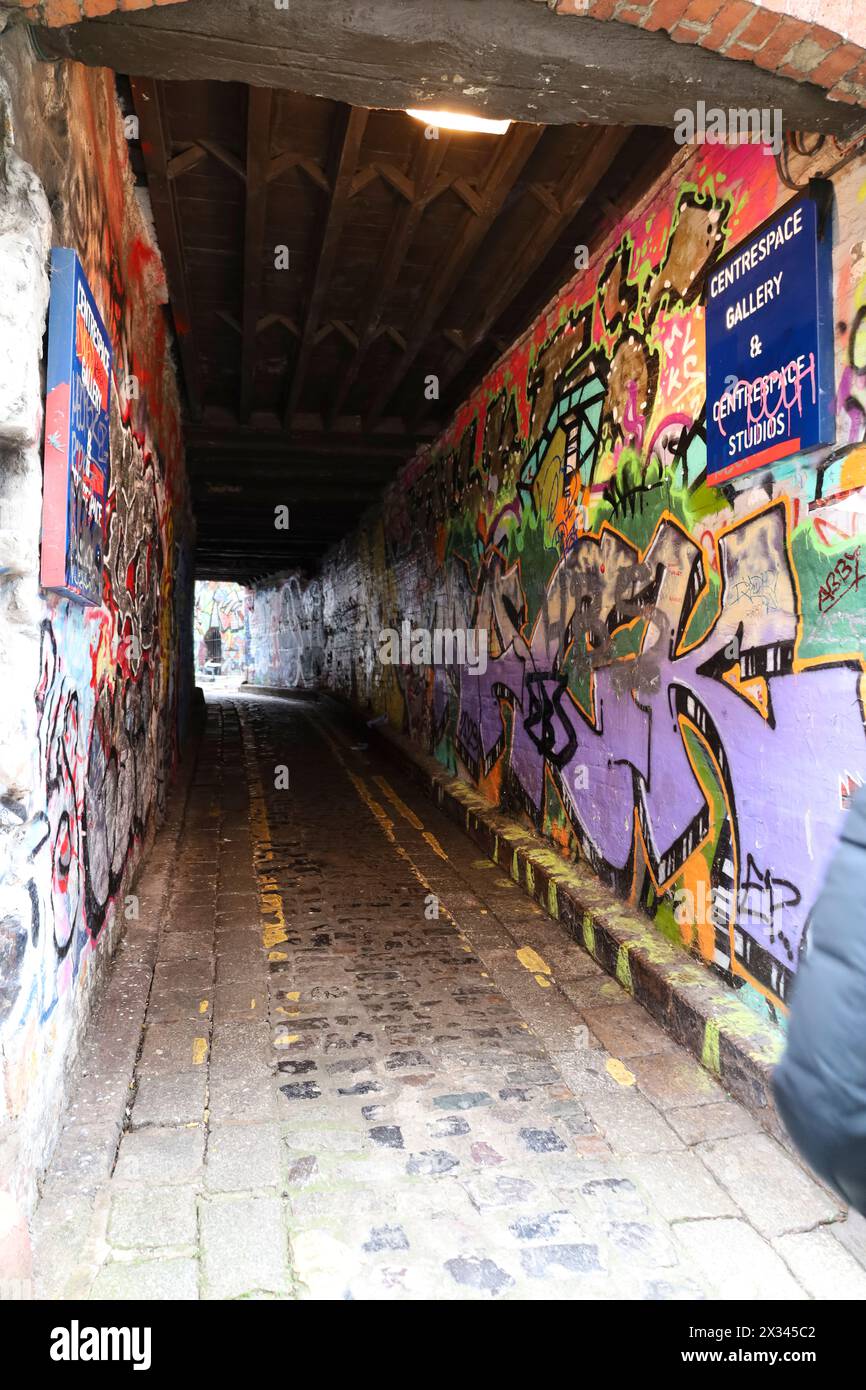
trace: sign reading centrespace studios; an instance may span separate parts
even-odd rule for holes
[[[109,478],[112,351],[108,334],[75,251],[56,247],[52,252],[44,464],[41,572],[41,585],[85,604],[101,604],[105,519]]]
[[[833,386],[832,273],[829,215],[822,216],[823,191],[817,188],[789,202],[714,266],[707,281],[706,321],[708,482],[720,483],[751,470],[821,445],[835,439]]]

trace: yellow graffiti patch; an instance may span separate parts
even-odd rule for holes
[[[207,1040],[203,1037],[198,1037],[194,1039],[192,1047],[192,1060],[194,1065],[199,1065],[203,1064],[207,1056],[208,1048]]]
[[[526,946],[515,951],[517,958],[524,967],[533,974],[551,975],[551,968],[533,948]]]
[[[635,1084],[636,1078],[624,1064],[622,1061],[616,1058],[609,1058],[606,1063],[606,1069],[613,1079],[622,1086],[631,1086]]]
[[[720,1050],[720,1029],[718,1020],[712,1018],[707,1020],[702,1049],[702,1064],[719,1077],[721,1073]]]
[[[283,1034],[275,1038],[275,1046],[285,1046],[295,1044],[301,1040],[301,1035],[295,1034]]]
[[[551,982],[549,978],[541,974],[535,974],[534,979],[539,986],[543,988],[551,988]]]
[[[209,1002],[206,998],[200,1001],[199,1008],[199,1014],[206,1014],[208,1010],[209,1006]]]
[[[624,944],[619,947],[616,964],[616,978],[619,982],[630,994],[634,994],[634,987],[631,975],[628,944]]]

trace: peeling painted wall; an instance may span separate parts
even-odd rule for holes
[[[133,185],[112,74],[71,64],[37,65],[19,35],[7,35],[1,46],[3,141],[0,172],[0,261],[5,278],[0,330],[0,376],[20,383],[0,405],[0,742],[0,1178],[26,1205],[54,1138],[67,1072],[76,1066],[94,991],[120,934],[134,870],[161,814],[191,699],[192,532],[184,471],[177,390],[162,305],[166,297],[164,273]],[[51,243],[77,249],[114,345],[111,453],[102,605],[87,609],[43,592],[38,585],[44,391],[42,354]],[[17,378],[1,369],[14,362]]]
[[[586,859],[605,882],[651,917],[659,930],[723,974],[756,1008],[780,1016],[808,936],[809,913],[853,787],[866,777],[864,722],[866,598],[866,158],[820,140],[807,158],[792,141],[775,161],[754,147],[707,146],[683,155],[646,200],[624,217],[580,273],[462,407],[431,451],[413,461],[386,494],[382,508],[326,559],[321,578],[326,683],[400,727],[497,805],[526,817],[570,858]],[[838,444],[714,489],[706,484],[703,288],[708,268],[818,171],[831,176],[835,187],[834,272]],[[455,667],[382,665],[377,634],[406,620],[419,629],[484,629],[491,654],[483,676]],[[272,589],[264,601],[271,614],[279,601]],[[304,665],[293,644],[291,669]]]

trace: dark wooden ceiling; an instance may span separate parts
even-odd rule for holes
[[[424,126],[397,110],[368,110],[325,99],[233,83],[132,80],[131,97],[140,120],[140,152],[167,271],[188,417],[186,432],[198,532],[198,574],[248,580],[297,564],[311,569],[328,546],[349,530],[404,460],[447,419],[447,415],[570,273],[576,242],[591,243],[636,188],[653,178],[673,150],[671,132],[645,127],[513,125],[505,136],[446,133],[426,139]],[[423,385],[430,374],[440,377],[441,400],[427,403]],[[290,507],[289,531],[274,528],[274,507]]]

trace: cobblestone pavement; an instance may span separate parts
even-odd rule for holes
[[[89,1094],[129,1088],[123,1132],[73,1107],[35,1220],[39,1296],[113,1298],[751,1299],[866,1296],[863,1227],[845,1221],[837,1204],[551,920],[396,771],[373,755],[322,704],[241,694],[213,700],[173,870],[173,886],[149,959],[131,927],[126,948],[147,1011],[133,1078],[110,1058],[128,1016],[115,1007],[99,1020],[87,1051],[100,1062]]]

